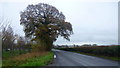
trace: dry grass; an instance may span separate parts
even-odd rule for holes
[[[47,65],[51,60],[52,62],[53,56],[53,52],[49,52],[43,51],[45,52],[33,52],[20,55],[12,57],[6,60],[3,60],[2,66],[4,67],[2,68],[6,67],[4,68],[8,68],[6,66],[40,66]],[[21,68],[22,67],[20,67],[20,68]]]
[[[28,53],[17,56],[16,56],[10,59],[20,61],[24,61],[29,58],[34,58],[40,56],[46,55],[48,52],[31,52],[33,53]]]

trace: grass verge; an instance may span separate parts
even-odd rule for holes
[[[53,57],[54,54],[51,52],[47,53],[46,55],[37,57],[35,58],[28,59],[26,63],[25,63],[20,66],[43,66],[47,65],[52,61]]]
[[[10,58],[6,60],[3,60],[2,66],[4,68],[8,66],[9,67],[9,66],[13,68],[14,66],[18,66],[19,68],[21,65],[23,68],[24,66],[35,66],[36,67],[36,66],[45,66],[49,64],[49,62],[51,62],[53,58],[54,55],[53,52],[37,52],[37,53],[35,52],[35,53],[26,53],[26,54],[23,54],[18,56],[15,56],[15,57]],[[12,67],[13,66],[13,67]]]

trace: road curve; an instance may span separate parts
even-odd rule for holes
[[[110,60],[105,59],[92,56],[85,55],[77,53],[76,53],[65,51],[53,49],[53,51],[55,54],[55,58],[53,64],[49,65],[52,66],[118,66],[118,62]]]

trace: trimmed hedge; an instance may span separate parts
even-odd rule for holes
[[[101,55],[113,57],[118,57],[119,56],[120,58],[120,46],[79,46],[81,47],[71,48],[59,48],[59,49],[67,51],[72,51],[81,52],[94,54],[99,55]]]

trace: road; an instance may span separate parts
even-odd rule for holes
[[[70,52],[66,51],[58,50],[53,49],[54,53],[55,53],[55,57],[53,62],[54,63],[49,66],[118,66],[118,62],[110,60],[105,59],[92,56],[85,55],[77,53]]]

